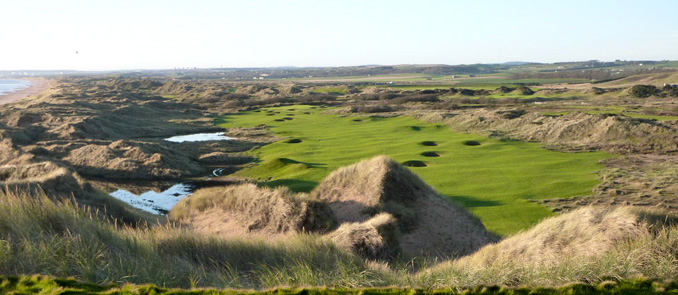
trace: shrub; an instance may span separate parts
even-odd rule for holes
[[[660,91],[656,86],[652,85],[634,85],[630,90],[630,94],[638,98],[646,98],[660,93]]]

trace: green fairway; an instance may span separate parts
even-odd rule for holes
[[[401,162],[410,161],[423,161],[427,166],[410,168],[440,192],[463,204],[482,219],[488,229],[503,235],[509,234],[528,227],[552,214],[547,208],[529,201],[535,199],[560,198],[591,194],[591,189],[599,182],[595,172],[603,167],[598,161],[611,156],[607,153],[564,153],[542,149],[539,144],[516,141],[501,141],[479,136],[452,132],[447,126],[425,123],[409,117],[386,118],[327,115],[322,113],[325,109],[307,106],[291,106],[251,111],[220,117],[216,122],[222,127],[250,127],[266,123],[277,136],[288,138],[252,151],[261,161],[257,166],[239,171],[238,175],[267,180],[269,185],[285,185],[296,191],[308,191],[333,170],[376,155],[388,155]],[[421,142],[433,141],[436,145],[427,146]],[[476,141],[480,145],[469,145],[469,141]],[[297,139],[291,143],[286,139]],[[421,153],[434,152],[426,156]]]

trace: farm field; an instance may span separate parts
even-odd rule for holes
[[[240,171],[236,175],[265,181],[268,186],[287,186],[295,191],[309,191],[332,170],[377,155],[387,155],[406,165],[441,193],[460,203],[479,216],[488,229],[502,235],[508,235],[524,229],[553,214],[550,210],[529,200],[573,197],[591,194],[591,190],[599,181],[596,172],[604,167],[597,162],[613,156],[604,152],[570,153],[552,151],[541,148],[540,144],[517,141],[503,141],[474,135],[454,133],[446,126],[425,123],[412,118],[404,117],[385,118],[380,117],[329,115],[323,113],[328,109],[317,106],[296,106],[267,108],[219,117],[216,123],[221,127],[251,127],[266,123],[282,140],[252,151],[253,155],[260,159],[259,163]]]

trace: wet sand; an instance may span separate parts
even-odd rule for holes
[[[33,83],[30,87],[14,92],[3,95],[0,95],[0,105],[11,103],[27,97],[29,97],[41,93],[50,89],[51,85],[50,81],[46,79],[42,78],[33,78],[29,79],[19,79],[29,81]]]

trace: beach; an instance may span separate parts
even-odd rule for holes
[[[11,103],[27,97],[29,97],[43,92],[49,90],[50,86],[50,81],[46,79],[42,78],[33,78],[29,79],[20,79],[29,81],[33,83],[30,87],[14,92],[8,93],[0,96],[0,105]]]

